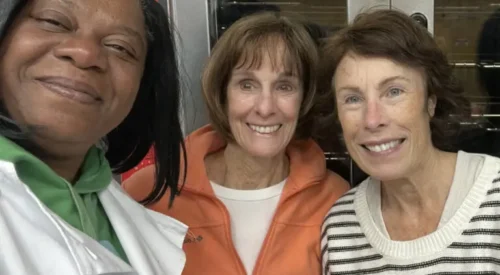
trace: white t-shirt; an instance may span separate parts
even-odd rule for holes
[[[216,196],[223,202],[229,212],[231,223],[231,233],[233,242],[236,250],[246,270],[247,274],[252,274],[253,269],[277,207],[286,181],[286,180],[267,188],[255,190],[239,190],[227,188],[212,182],[211,183]]]

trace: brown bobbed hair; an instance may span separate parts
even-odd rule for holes
[[[202,75],[202,89],[204,98],[213,127],[228,141],[234,141],[229,124],[227,113],[227,87],[233,70],[242,68],[249,69],[255,69],[259,68],[265,55],[269,56],[273,67],[283,66],[287,74],[295,75],[299,77],[303,91],[303,95],[297,127],[294,138],[306,138],[310,137],[312,126],[311,120],[314,116],[311,111],[315,101],[319,55],[318,48],[306,28],[306,24],[299,19],[282,16],[277,13],[265,12],[247,16],[240,19],[228,28],[217,42],[212,51]]]

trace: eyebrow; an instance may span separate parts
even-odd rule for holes
[[[255,75],[253,71],[247,70],[236,70],[231,74],[234,76],[251,76],[255,77]],[[298,76],[290,72],[281,72],[278,76],[278,78],[286,78],[288,79],[293,78],[297,78],[298,80]]]
[[[143,43],[144,46],[147,47],[147,40],[142,36],[141,36],[139,32],[131,27],[125,26],[121,25],[123,26],[118,26],[114,28],[136,38]],[[74,8],[76,5],[74,1],[75,0],[57,0],[64,5],[66,5],[71,8]]]
[[[406,77],[399,75],[391,77],[385,79],[378,84],[378,89],[379,89],[389,83],[395,80],[402,80],[406,82],[410,82],[410,80]]]
[[[59,2],[72,8],[75,7],[75,4],[73,0],[58,0]]]
[[[377,89],[381,89],[382,87],[395,80],[402,80],[408,82],[411,80],[406,77],[399,75],[398,75],[396,76],[389,77],[383,80],[377,85]],[[344,86],[337,89],[337,91],[346,90],[350,90],[359,92],[360,91],[359,87],[355,86]]]

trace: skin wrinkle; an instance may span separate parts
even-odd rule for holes
[[[208,156],[206,161],[208,176],[210,180],[226,187],[236,189],[256,189],[265,188],[277,184],[285,179],[289,172],[289,162],[285,152],[286,147],[294,136],[303,95],[302,85],[297,76],[290,76],[282,62],[273,64],[277,60],[284,60],[283,54],[279,54],[272,58],[263,53],[260,68],[251,68],[254,66],[241,66],[234,68],[227,86],[228,115],[230,127],[235,141],[228,144],[224,150]],[[281,125],[279,130],[270,136],[261,136],[251,129],[249,125]],[[281,50],[284,46],[282,42],[277,48]],[[275,53],[282,53],[278,49]],[[243,57],[248,62],[253,62]]]
[[[457,154],[440,151],[432,145],[430,129],[430,120],[434,113],[435,105],[435,97],[427,97],[425,75],[421,70],[402,65],[385,58],[359,56],[352,53],[346,55],[340,62],[334,77],[334,82],[338,114],[342,126],[344,139],[351,156],[362,169],[373,178],[381,181],[381,191],[382,213],[387,230],[393,240],[410,240],[427,234],[436,230],[451,185]],[[393,140],[404,140],[397,151],[387,156],[371,155],[363,144],[384,139]]]
[[[96,0],[87,0],[84,5],[70,0],[40,0],[30,2],[17,17],[7,36],[2,42],[0,51],[3,57],[0,63],[0,88],[4,105],[14,121],[33,130],[33,141],[36,145],[31,151],[58,173],[68,180],[73,181],[89,148],[123,121],[131,109],[137,95],[144,68],[146,49],[140,50],[138,56],[132,57],[125,53],[128,46],[123,42],[135,40],[129,34],[116,31],[122,28],[133,28],[142,37],[141,41],[146,41],[145,24],[144,17],[137,1],[129,0],[130,4],[123,6],[123,0],[100,1]],[[39,79],[53,76],[77,80],[88,84],[98,92],[99,100],[86,105],[64,97],[47,89]]]

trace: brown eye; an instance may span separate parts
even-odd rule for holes
[[[283,84],[278,86],[279,90],[284,91],[292,91],[294,90],[293,86],[287,84]]]
[[[109,44],[105,45],[121,53],[125,54],[129,56],[134,57],[134,55],[128,49],[123,46],[115,44]]]
[[[45,25],[47,28],[52,29],[68,30],[69,28],[59,21],[55,19],[49,18],[38,18],[37,21],[38,21]]]
[[[252,84],[250,81],[244,81],[240,82],[240,88],[243,90],[252,90],[254,86]]]

